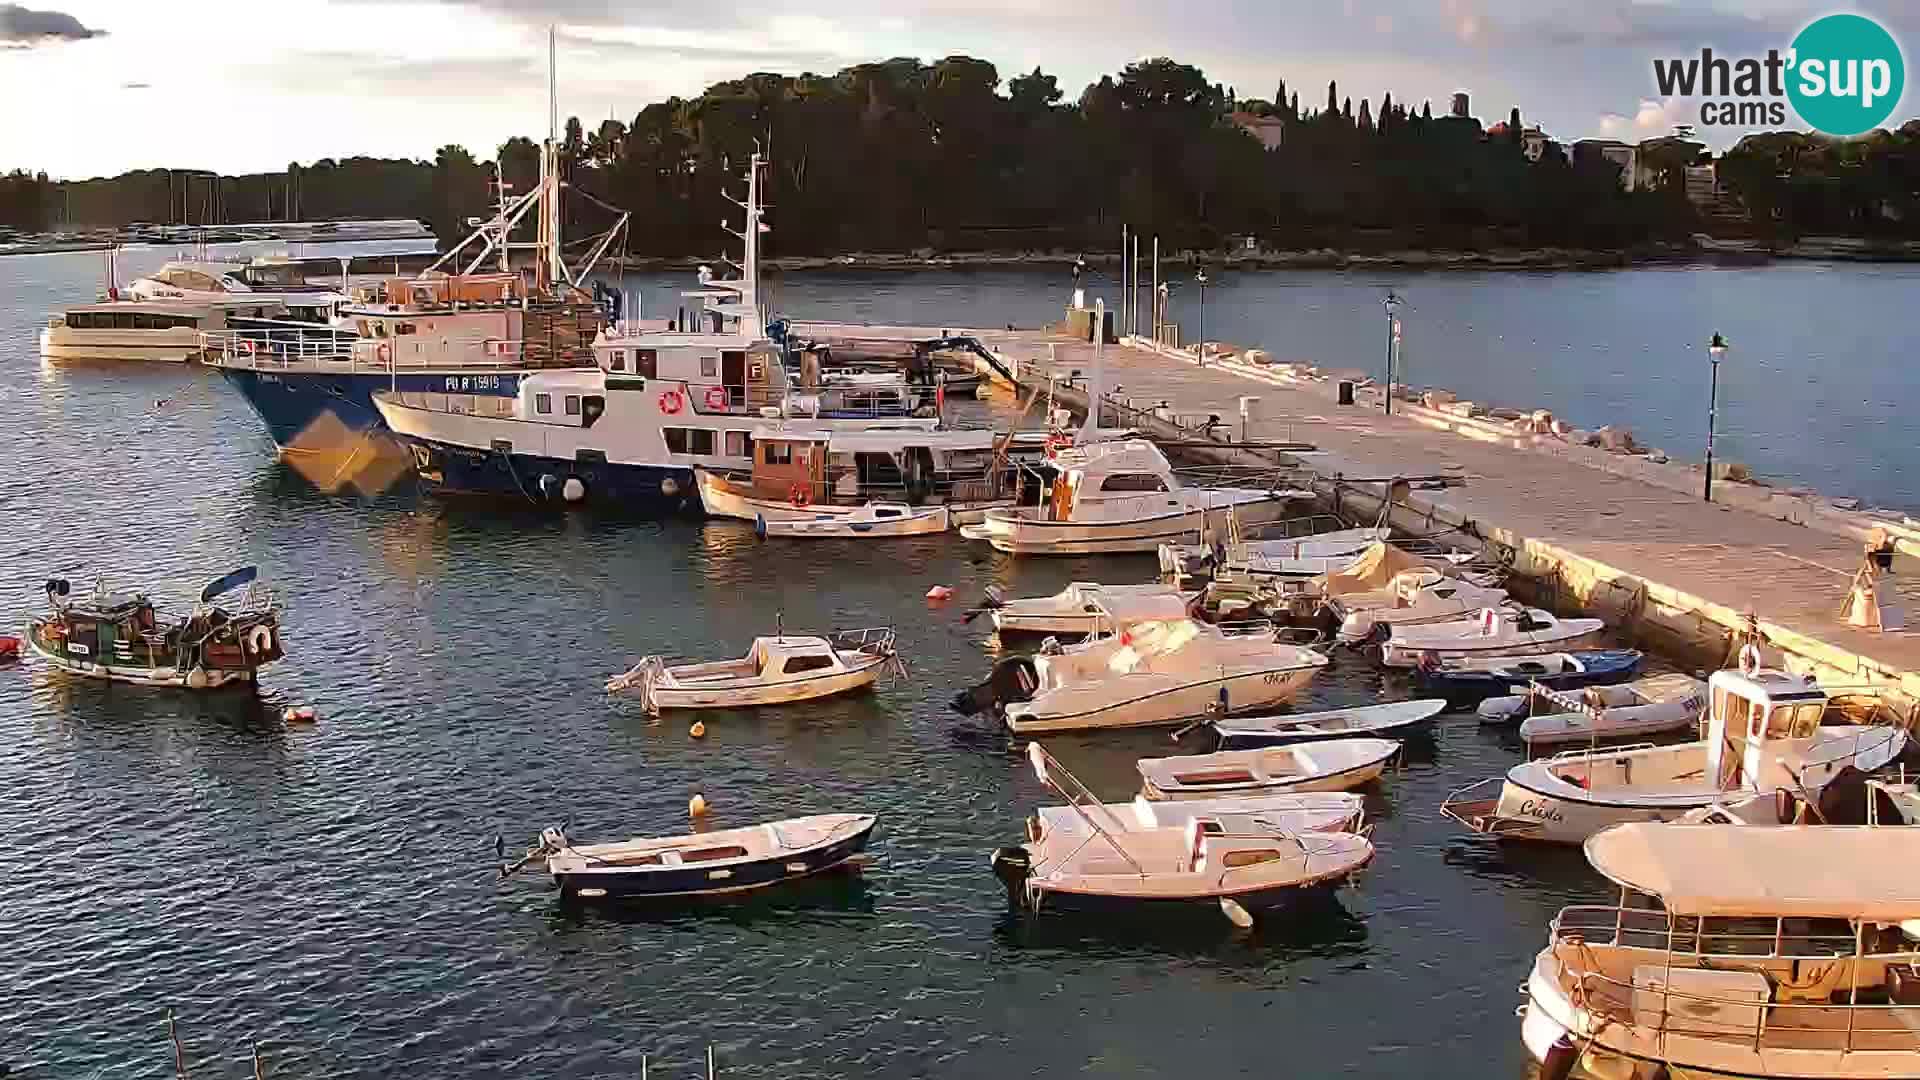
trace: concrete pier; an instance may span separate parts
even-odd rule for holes
[[[1105,347],[1103,424],[1135,427],[1159,437],[1181,439],[1198,458],[1226,464],[1296,464],[1311,471],[1323,500],[1352,516],[1371,518],[1387,496],[1387,484],[1347,478],[1447,477],[1445,488],[1416,487],[1393,502],[1390,521],[1400,529],[1423,534],[1451,531],[1463,547],[1482,545],[1511,564],[1542,605],[1598,615],[1637,640],[1707,667],[1730,663],[1752,616],[1771,647],[1767,660],[1815,675],[1828,687],[1876,687],[1911,720],[1920,697],[1920,634],[1868,631],[1845,623],[1842,609],[1867,536],[1877,526],[1891,531],[1903,557],[1920,553],[1920,536],[1898,524],[1750,485],[1716,484],[1715,503],[1702,501],[1699,472],[1588,448],[1397,401],[1390,416],[1379,391],[1362,391],[1353,405],[1338,405],[1335,382],[1244,363],[1197,362],[1191,354],[1129,343]],[[957,330],[811,324],[804,331],[822,337],[912,338],[937,336],[939,330],[973,334],[1004,358],[1028,391],[1053,388],[1060,401],[1084,412],[1094,363],[1093,345],[1037,331]],[[1318,448],[1300,456],[1207,443],[1299,442]],[[1920,591],[1896,584],[1903,606],[1912,611]],[[1241,398],[1256,397],[1249,424],[1241,424]],[[1915,560],[1896,559],[1896,583]],[[1209,436],[1199,431],[1210,416],[1221,421]]]

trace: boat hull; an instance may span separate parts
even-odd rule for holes
[[[1240,785],[1214,785],[1202,790],[1164,790],[1150,779],[1143,778],[1142,794],[1151,801],[1176,801],[1257,795],[1348,791],[1375,781],[1383,774],[1388,757],[1335,772],[1294,780],[1252,782]]]
[[[1639,671],[1641,655],[1631,650],[1602,650],[1597,654],[1607,659],[1597,661],[1585,671],[1546,673],[1521,676],[1489,671],[1451,671],[1415,666],[1414,681],[1420,689],[1438,694],[1459,705],[1476,704],[1488,698],[1526,693],[1534,683],[1556,690],[1578,689],[1590,686],[1617,685],[1633,678]],[[1548,655],[1541,653],[1520,653],[1514,655]]]
[[[809,519],[757,520],[755,524],[756,532],[766,538],[817,538],[876,539],[945,533],[950,527],[949,515],[943,506],[911,512],[895,518],[876,518],[865,515],[819,515]]]
[[[567,460],[518,452],[504,453],[474,449],[412,435],[396,435],[413,455],[416,474],[424,491],[441,496],[474,495],[500,497],[559,507],[588,507],[621,512],[661,515],[697,511],[699,503],[694,493],[692,468]],[[567,480],[580,481],[579,498],[567,497]]]
[[[1063,707],[1056,711],[1035,712],[1029,702],[1007,708],[1005,724],[1015,735],[1035,735],[1066,731],[1164,726],[1179,724],[1207,715],[1218,704],[1223,686],[1235,713],[1258,712],[1289,701],[1315,677],[1321,664],[1301,667],[1249,672],[1164,689],[1142,696],[1081,708]]]
[[[655,684],[646,696],[651,710],[660,711],[668,709],[691,710],[747,708],[787,704],[830,697],[867,689],[875,683],[886,661],[884,657],[864,657],[851,670],[830,672],[819,676],[754,686],[704,689]]]
[[[1297,743],[1360,738],[1401,738],[1417,730],[1430,727],[1445,706],[1445,701],[1431,700],[1426,702],[1400,703],[1349,710],[1334,710],[1320,715],[1325,719],[1317,723],[1312,714],[1299,715],[1297,725],[1265,727],[1229,721],[1216,723],[1217,750],[1225,751],[1283,746]],[[1319,723],[1331,722],[1335,718],[1351,718],[1351,725],[1323,727]]]
[[[1002,516],[989,513],[983,523],[968,526],[962,535],[989,543],[998,551],[1019,555],[1051,555],[1066,556],[1094,554],[1157,553],[1162,544],[1186,544],[1203,542],[1203,533],[1224,528],[1230,508],[1244,527],[1280,520],[1287,515],[1292,499],[1275,497],[1130,521],[1108,522],[1053,522],[1023,515]]]
[[[184,363],[195,361],[201,354],[202,348],[197,330],[180,335],[167,331],[129,331],[116,336],[96,337],[97,332],[83,332],[89,335],[83,338],[79,332],[62,332],[48,327],[42,330],[39,339],[41,357],[56,361],[118,361]]]
[[[386,431],[387,426],[374,403],[373,394],[380,391],[457,392],[511,397],[517,392],[519,375],[511,373],[463,371],[456,369],[398,374],[349,369],[344,362],[339,370],[309,369],[217,365],[224,379],[240,393],[262,421],[276,446],[284,450],[301,446],[307,433]]]
[[[1381,661],[1385,666],[1412,668],[1417,667],[1423,654],[1431,652],[1444,659],[1496,656],[1528,656],[1578,650],[1599,641],[1603,633],[1603,628],[1550,639],[1507,641],[1482,646],[1466,644],[1433,648],[1422,645],[1407,645],[1391,639],[1382,646]]]
[[[148,686],[200,690],[217,689],[232,685],[253,683],[256,671],[250,669],[221,669],[195,668],[184,672],[172,667],[102,664],[56,654],[45,648],[30,629],[23,637],[28,647],[38,658],[57,670],[76,676]]]
[[[565,900],[601,899],[630,901],[680,901],[753,892],[844,869],[866,849],[875,823],[870,823],[858,831],[826,845],[718,868],[694,865],[639,872],[607,870],[555,873],[554,878]]]
[[[769,523],[788,521],[807,521],[830,517],[855,515],[861,510],[862,506],[814,503],[798,507],[790,501],[743,494],[708,470],[700,469],[696,471],[699,498],[704,511],[709,517],[724,517],[752,521],[764,520]],[[948,510],[952,526],[978,523],[990,510],[1013,505],[1013,500],[1009,499],[982,503],[934,503],[927,506],[942,505]]]
[[[1044,882],[1031,882],[1026,903],[1037,913],[1059,912],[1085,915],[1128,916],[1136,915],[1156,917],[1182,914],[1221,919],[1220,900],[1229,899],[1250,911],[1271,913],[1296,907],[1328,902],[1354,871],[1348,871],[1336,877],[1305,884],[1276,885],[1239,892],[1202,894],[1188,897],[1148,897],[1054,887]]]

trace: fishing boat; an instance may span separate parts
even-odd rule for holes
[[[1348,738],[1399,738],[1429,724],[1449,706],[1444,699],[1423,699],[1345,709],[1216,720],[1211,723],[1219,750],[1240,750]]]
[[[565,900],[682,900],[742,893],[776,886],[845,868],[864,851],[878,818],[873,814],[837,813],[792,818],[738,828],[584,845],[574,843],[562,827],[545,829],[538,840],[516,864],[502,867],[503,879],[532,863],[543,863]]]
[[[1645,656],[1637,650],[1589,650],[1522,655],[1459,656],[1416,665],[1413,680],[1424,691],[1437,693],[1462,706],[1498,697],[1504,700],[1535,685],[1562,690],[1624,682],[1636,673]],[[1483,719],[1490,719],[1488,712],[1481,713]]]
[[[1341,791],[1268,794],[1173,801],[1152,801],[1137,795],[1128,803],[1094,803],[1116,829],[1123,831],[1143,831],[1165,828],[1183,828],[1193,819],[1229,816],[1249,819],[1275,832],[1360,832],[1365,822],[1364,797],[1358,793]],[[1084,817],[1072,806],[1038,807],[1026,823],[1028,841],[1045,845],[1080,842],[1090,836]]]
[[[788,635],[783,632],[755,639],[750,651],[741,659],[669,666],[664,656],[646,656],[627,671],[608,680],[608,692],[638,689],[646,711],[656,714],[668,709],[726,709],[786,704],[838,695],[872,686],[889,663],[896,662],[895,635],[889,627],[834,632],[831,636]]]
[[[1920,1053],[1920,989],[1914,978],[1920,908],[1913,867],[1920,862],[1920,829],[1851,826],[1746,827],[1634,823],[1607,828],[1584,843],[1587,862],[1621,889],[1618,904],[1568,906],[1556,914],[1522,988],[1521,1037],[1543,1080],[1565,1080],[1577,1066],[1590,1076],[1643,1080],[1672,1076],[1848,1080],[1912,1076]]]
[[[949,511],[945,506],[917,507],[899,503],[874,502],[866,504],[849,513],[820,515],[810,518],[786,517],[772,520],[762,517],[755,520],[755,532],[762,538],[818,538],[875,539],[945,533],[950,527]]]
[[[1072,582],[1057,593],[1046,596],[1016,598],[1002,601],[990,592],[985,606],[999,634],[1049,636],[1068,641],[1101,633],[1114,633],[1124,626],[1138,622],[1185,618],[1193,596],[1160,583],[1113,585],[1091,582]]]
[[[1278,643],[1271,625],[1224,629],[1185,618],[1131,624],[1112,636],[1000,661],[986,684],[958,695],[954,705],[963,712],[996,710],[1016,736],[1065,731],[1173,725],[1204,716],[1257,712],[1290,700],[1328,663],[1326,656],[1312,650]]]
[[[146,685],[206,689],[253,681],[260,668],[284,656],[277,604],[271,591],[257,582],[257,570],[248,566],[207,584],[188,615],[170,619],[160,615],[146,594],[112,591],[100,583],[91,598],[76,598],[67,579],[49,579],[44,588],[52,613],[30,621],[24,638],[31,652],[57,669],[82,676]],[[231,611],[215,601],[243,585],[247,588]]]
[[[1291,830],[1259,814],[1183,815],[1180,823],[1145,827],[1113,813],[1036,744],[1028,745],[1029,760],[1041,781],[1068,801],[1065,809],[1080,819],[1073,829],[1048,829],[1022,845],[997,849],[991,862],[1015,906],[1038,913],[1050,911],[1114,912],[1217,911],[1242,927],[1252,925],[1254,912],[1273,910],[1333,889],[1369,863],[1375,849],[1366,837],[1351,831]]]
[[[1396,627],[1381,648],[1381,662],[1392,667],[1415,667],[1420,664],[1475,657],[1536,655],[1573,649],[1597,637],[1605,627],[1602,620],[1590,618],[1564,619],[1542,609],[1516,606],[1511,608],[1488,607],[1469,619]]]
[[[1575,750],[1519,764],[1501,776],[1456,790],[1442,803],[1441,812],[1476,833],[1497,838],[1579,844],[1606,826],[1628,821],[1672,821],[1699,807],[1783,789],[1810,799],[1845,769],[1871,773],[1896,758],[1907,743],[1904,731],[1890,725],[1823,724],[1828,695],[1810,680],[1756,667],[1718,671],[1709,680],[1707,727],[1704,740],[1665,746],[1633,745],[1618,748]],[[1496,798],[1479,797],[1479,789],[1498,781],[1502,785]]]
[[[1260,794],[1351,790],[1378,779],[1388,762],[1401,750],[1399,741],[1373,738],[1352,738],[1310,742],[1258,749],[1218,751],[1210,754],[1141,759],[1136,764],[1143,782],[1142,793],[1148,800],[1177,800]]]
[[[1616,686],[1595,686],[1576,693],[1542,689],[1534,694],[1535,707],[1555,709],[1527,717],[1519,726],[1519,736],[1529,747],[1580,744],[1601,740],[1635,738],[1693,728],[1706,702],[1705,684],[1684,674],[1663,674]]]
[[[1229,511],[1245,525],[1280,519],[1300,500],[1312,498],[1312,491],[1274,485],[1268,488],[1190,487],[1181,483],[1161,449],[1144,439],[1122,439],[1056,449],[1049,462],[1057,473],[1040,506],[989,509],[978,524],[963,527],[962,536],[990,543],[996,550],[1019,555],[1076,555],[1157,551],[1162,543],[1212,543],[1215,530],[1224,529]]]

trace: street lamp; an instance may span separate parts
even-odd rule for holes
[[[1394,357],[1396,344],[1399,338],[1400,327],[1397,313],[1403,302],[1391,289],[1383,301],[1383,306],[1387,320],[1386,375],[1385,413],[1391,415],[1392,398],[1394,385]]]
[[[1198,338],[1199,342],[1199,363],[1204,366],[1206,349],[1205,320],[1204,308],[1205,304],[1205,287],[1209,283],[1203,267],[1196,267],[1196,275],[1194,280],[1199,292]]]
[[[1156,286],[1157,298],[1153,321],[1153,338],[1156,344],[1164,344],[1163,327],[1167,318],[1169,294],[1171,285],[1171,281],[1162,281]]]
[[[1707,435],[1703,500],[1712,502],[1713,466],[1713,452],[1717,410],[1717,377],[1718,367],[1729,348],[1728,344],[1719,332],[1714,332],[1708,348],[1711,362],[1709,420]]]

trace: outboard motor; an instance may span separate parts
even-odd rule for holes
[[[563,850],[571,845],[562,828],[554,827],[547,827],[540,833],[540,846],[548,852],[553,853]]]
[[[1867,786],[1868,774],[1849,764],[1838,770],[1818,792],[1816,805],[1821,821],[1831,825],[1865,825],[1868,819],[1868,801],[1870,797],[1876,801],[1875,816],[1881,824],[1904,823],[1904,818],[1897,805],[1882,791],[1871,789]]]
[[[974,687],[957,692],[950,702],[955,711],[968,716],[984,713],[998,715],[1007,705],[1030,701],[1039,683],[1037,671],[1031,658],[1024,656],[1006,657],[996,663],[988,679]]]
[[[1018,846],[997,848],[992,855],[991,863],[994,874],[1000,879],[1006,889],[1010,906],[1017,907],[1025,906],[1025,884],[1032,872],[1032,858],[1028,848]]]

